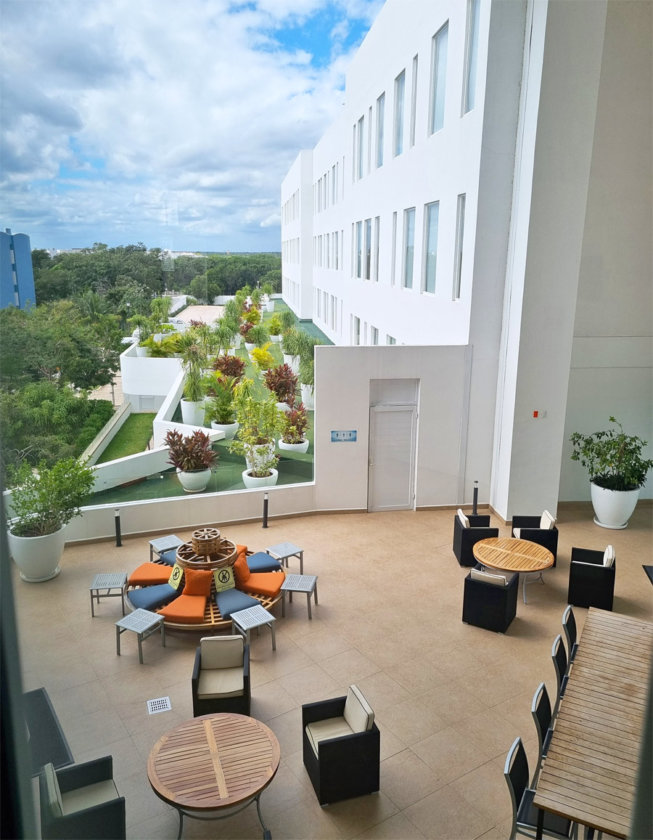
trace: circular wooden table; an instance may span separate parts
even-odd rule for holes
[[[155,793],[178,811],[180,820],[178,838],[182,833],[184,815],[199,819],[221,819],[239,812],[255,801],[264,839],[272,836],[263,822],[260,807],[260,795],[273,779],[279,766],[280,748],[276,736],[265,724],[251,717],[233,713],[220,713],[201,716],[184,722],[160,738],[150,752],[147,768],[149,781]],[[218,814],[214,812],[229,809],[229,813]]]
[[[553,566],[554,558],[552,552],[538,544],[527,540],[508,537],[495,537],[481,540],[473,546],[473,554],[475,558],[481,565],[498,570],[515,572],[525,574],[539,573],[539,578],[542,579],[542,571]],[[526,592],[527,578],[523,577],[523,599],[526,604]]]

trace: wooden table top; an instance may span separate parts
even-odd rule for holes
[[[270,784],[277,771],[280,759],[280,748],[276,736],[265,724],[251,717],[233,713],[221,713],[201,716],[184,722],[160,738],[151,750],[147,766],[148,778],[155,793],[162,799],[175,807],[185,810],[208,811],[231,807],[254,797]]]
[[[498,537],[481,540],[473,546],[473,555],[478,562],[487,567],[508,571],[527,573],[536,572],[553,566],[554,558],[552,552],[538,544],[527,540],[508,537]]]
[[[550,746],[537,782],[534,805],[616,837],[626,838],[629,830],[646,708],[653,643],[653,623],[590,607],[585,623],[564,696],[561,701]]]

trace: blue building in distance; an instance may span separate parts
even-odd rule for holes
[[[36,304],[34,280],[31,255],[30,238],[25,234],[12,234],[8,227],[5,232],[0,232],[0,308],[15,306],[23,309]]]

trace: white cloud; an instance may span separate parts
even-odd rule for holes
[[[184,0],[93,0],[3,0],[2,52],[5,75],[1,119],[3,172],[0,177],[2,224],[31,234],[33,247],[84,245],[96,240],[125,245],[124,231],[133,231],[128,240],[162,245],[156,228],[165,217],[165,234],[177,238],[179,247],[199,247],[199,237],[225,237],[212,243],[214,250],[279,249],[278,206],[280,181],[301,148],[313,146],[340,105],[347,57],[347,33],[354,18],[369,24],[383,0]],[[315,13],[328,11],[338,21],[324,36],[327,61],[312,62],[308,49],[283,47],[279,38],[287,21],[298,27]],[[231,232],[242,241],[229,241]]]

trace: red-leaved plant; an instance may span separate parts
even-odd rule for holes
[[[168,462],[181,471],[188,472],[203,470],[211,467],[217,459],[217,454],[212,450],[209,436],[204,432],[197,430],[188,436],[184,436],[177,429],[171,429],[166,433],[165,442],[169,448],[169,457]]]

